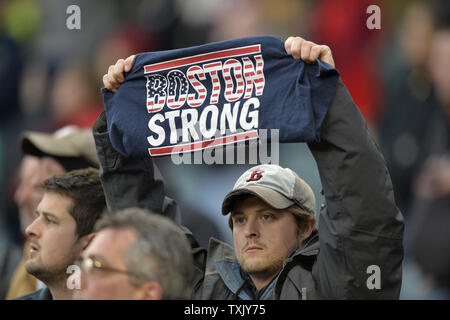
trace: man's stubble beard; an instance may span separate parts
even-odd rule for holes
[[[48,266],[43,263],[40,255],[26,261],[25,267],[27,272],[35,277],[44,283],[48,286],[52,284],[67,280],[68,274],[66,273],[67,267],[75,261],[75,257],[67,258],[65,262],[60,264],[56,266]]]
[[[283,265],[285,259],[281,257],[277,257],[274,259],[268,259],[266,254],[263,256],[250,259],[242,254],[238,260],[240,264],[242,270],[250,275],[257,275],[259,276],[264,275],[271,276],[279,272]]]

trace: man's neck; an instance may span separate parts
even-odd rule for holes
[[[47,285],[51,293],[53,300],[72,300],[72,296],[73,292],[67,288],[66,282],[65,281],[61,283],[61,282],[49,284]]]
[[[249,276],[253,283],[257,291],[259,291],[270,283],[273,279],[278,273],[277,271],[277,273],[269,275],[265,274],[249,274]]]

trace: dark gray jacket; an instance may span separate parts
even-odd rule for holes
[[[369,133],[363,118],[345,86],[339,81],[330,107],[321,129],[321,142],[308,145],[317,163],[326,201],[322,206],[319,218],[319,235],[310,240],[304,248],[285,261],[284,266],[276,280],[273,299],[399,299],[402,275],[401,267],[403,256],[403,217],[395,204],[390,177],[380,150]],[[101,177],[109,208],[114,210],[132,206],[147,207],[180,222],[176,203],[165,196],[163,180],[156,172],[151,159],[125,159],[113,149],[109,141],[105,115],[101,114],[93,129],[101,168]],[[194,299],[228,299],[245,298],[245,292],[239,291],[239,277],[237,272],[223,272],[237,267],[233,249],[229,245],[212,238],[206,251],[198,246],[192,235],[186,230],[192,246],[197,271],[194,281]],[[375,288],[369,289],[371,281],[373,266],[380,269],[380,289]]]
[[[46,287],[32,292],[28,294],[24,295],[20,297],[15,298],[12,300],[53,300],[50,290],[49,291],[48,287]]]

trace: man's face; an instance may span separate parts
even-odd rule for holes
[[[45,283],[55,282],[67,277],[66,270],[68,266],[72,264],[81,250],[77,240],[76,223],[68,211],[74,201],[71,198],[51,192],[46,192],[43,197],[36,210],[36,219],[27,227],[26,232],[29,239],[31,247],[28,260],[25,264],[27,272],[33,275]]]
[[[138,288],[133,286],[129,283],[129,275],[122,272],[110,271],[103,269],[92,268],[89,270],[83,270],[82,275],[81,290],[74,290],[74,299],[87,299],[92,300],[97,299],[106,300],[123,299],[121,300],[138,299],[140,292]],[[100,262],[103,267],[128,272],[124,259],[124,256],[127,250],[136,240],[136,235],[134,231],[130,229],[115,229],[107,228],[98,232],[98,233],[83,253],[83,258],[89,258]]]
[[[281,269],[283,262],[292,252],[298,248],[301,241],[295,219],[292,214],[285,210],[276,210],[257,197],[251,196],[238,203],[232,212],[233,228],[233,235],[235,251],[236,256],[243,270],[251,275],[269,278],[273,276]]]

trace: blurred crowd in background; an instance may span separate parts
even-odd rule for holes
[[[25,196],[18,187],[20,179],[18,171],[22,155],[19,145],[19,136],[26,130],[51,132],[68,125],[90,128],[103,108],[101,92],[103,75],[111,64],[134,53],[172,49],[246,36],[273,35],[285,38],[296,35],[331,47],[337,68],[366,120],[385,157],[393,182],[397,204],[405,218],[405,259],[401,299],[450,299],[450,151],[449,147],[450,95],[450,1],[290,0],[126,0],[69,1],[63,0],[1,0],[0,5],[0,221],[0,240],[3,246],[20,245],[23,241],[18,215],[17,205]],[[204,246],[211,235],[233,243],[226,219],[220,215],[221,201],[241,173],[252,165],[174,165],[169,158],[157,158],[156,162],[168,186],[169,194],[185,208],[183,220]],[[320,182],[315,162],[304,144],[280,145],[280,166],[292,168],[310,184],[316,196],[318,207],[322,201]],[[66,28],[67,6],[77,4],[81,10],[81,30],[70,30]],[[381,30],[369,30],[366,25],[368,6],[374,4],[381,8]]]

